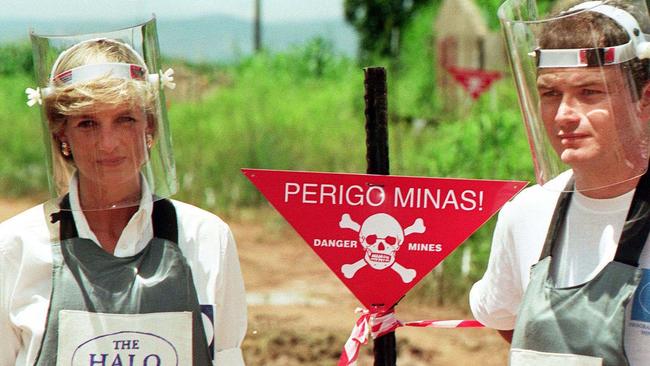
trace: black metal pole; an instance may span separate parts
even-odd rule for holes
[[[389,175],[389,168],[387,110],[387,94],[386,71],[381,67],[370,67],[364,69],[365,77],[365,104],[367,163],[367,174],[373,174]],[[374,366],[395,366],[397,357],[395,332],[390,332],[374,340]],[[380,307],[386,304],[375,304]]]
[[[368,174],[376,174],[389,175],[388,139],[387,114],[387,95],[386,72],[384,68],[380,67],[364,68],[365,78],[365,117],[366,121],[367,171]]]

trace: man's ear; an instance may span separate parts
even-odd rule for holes
[[[646,121],[650,120],[650,82],[643,87],[637,103],[637,107],[641,120]]]

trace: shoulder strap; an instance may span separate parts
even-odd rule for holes
[[[153,225],[154,237],[165,239],[174,243],[178,244],[178,228],[176,211],[171,201],[167,199],[159,199],[153,203],[152,221]]]
[[[153,206],[152,219],[154,237],[165,239],[174,243],[178,243],[178,229],[176,212],[172,202],[166,199],[161,199],[154,202]],[[59,204],[60,210],[50,215],[52,224],[59,221],[59,228],[60,240],[64,240],[72,238],[78,237],[78,232],[75,225],[73,216],[70,210],[69,196],[66,194]]]
[[[542,251],[540,257],[541,260],[551,255],[560,233],[564,224],[566,215],[571,199],[574,183],[574,178],[571,177],[564,190],[560,194],[550,224]]]
[[[71,210],[70,209],[69,195],[67,193],[62,199],[59,205],[60,210],[50,215],[52,224],[59,221],[59,234],[60,240],[64,240],[72,238],[78,237],[78,233]]]
[[[617,252],[614,260],[623,263],[633,266],[638,266],[639,257],[647,240],[650,229],[650,177],[647,171],[641,178],[638,184],[629,209],[619,242]]]

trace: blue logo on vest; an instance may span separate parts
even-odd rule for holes
[[[646,269],[642,269],[642,277],[640,282],[635,293],[632,307],[631,316],[631,320],[636,321],[650,322],[650,270]]]
[[[173,344],[164,338],[154,334],[134,331],[123,331],[115,333],[102,335],[86,341],[77,347],[73,354],[71,365],[76,366],[166,366],[179,366],[177,351]]]

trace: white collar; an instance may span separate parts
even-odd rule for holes
[[[153,203],[151,199],[141,199],[137,211],[130,219],[119,238],[114,255],[120,257],[133,255],[139,252],[149,241],[153,236],[153,230],[151,220],[151,216],[153,209]],[[101,246],[95,234],[90,228],[82,209],[80,205],[78,186],[78,172],[72,175],[69,185],[69,196],[70,206],[79,238],[88,239],[94,241],[97,245]],[[142,185],[142,192],[141,197],[153,197],[146,179],[142,175],[141,179]]]
[[[610,198],[602,198],[600,199],[588,197],[579,191],[575,191],[573,197],[572,201],[584,208],[594,213],[606,213],[627,212],[632,201],[636,189],[632,189],[632,190],[618,196]]]

